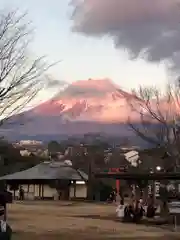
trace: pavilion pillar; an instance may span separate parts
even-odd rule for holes
[[[111,173],[109,174],[114,173],[119,173],[120,171],[120,169],[118,168],[110,168],[108,173]],[[116,179],[116,189],[118,195],[120,191],[120,180],[118,179]]]
[[[120,190],[120,180],[117,179],[116,182],[116,186],[117,194],[119,194]]]
[[[36,187],[34,183],[33,184],[33,193],[34,197],[33,195],[34,201],[36,197]]]
[[[39,192],[38,197],[41,198],[41,184],[39,184]]]
[[[41,187],[42,187],[41,190],[41,198],[44,199],[44,184],[42,184]]]
[[[73,185],[74,193],[74,199],[76,196],[76,181],[73,181]]]

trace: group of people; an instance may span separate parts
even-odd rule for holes
[[[117,194],[115,190],[113,190],[109,195],[108,199],[107,197],[107,202],[112,203],[112,202],[116,202],[116,198]]]
[[[139,222],[142,218],[144,214],[145,211],[142,204],[141,200],[137,200],[135,201],[135,200],[131,202],[133,203],[129,203],[129,204],[125,206],[124,210],[124,214],[123,219],[125,222]]]
[[[122,199],[120,203],[120,204],[116,210],[118,217],[121,217],[124,222],[133,222],[137,223],[145,216],[149,218],[153,218],[155,216],[156,208],[154,205],[153,198],[151,197],[148,202],[147,207],[144,206],[143,201],[142,199],[137,200],[131,199],[129,203],[130,204],[124,205]]]

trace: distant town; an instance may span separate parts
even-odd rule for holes
[[[68,145],[68,141],[61,142],[63,143],[59,143],[56,141],[51,141],[47,144],[46,145],[43,141],[31,140],[19,140],[21,141],[12,143],[13,147],[19,150],[21,155],[24,156],[30,156],[32,155],[47,158],[52,154],[50,153],[56,154],[56,159],[61,159],[64,155],[73,155],[73,154],[78,148],[78,144],[76,143],[72,144],[72,141],[69,142],[69,147]],[[139,150],[139,146],[132,146],[117,144],[110,144],[106,143],[106,146],[104,145],[104,154],[108,154],[113,152],[116,148],[120,153],[124,153],[133,150]],[[79,143],[79,146],[81,147],[84,145],[81,143]],[[60,146],[64,145],[65,149]],[[101,144],[100,140],[97,144]],[[49,150],[48,146],[51,146]],[[105,144],[103,141],[102,144]],[[52,151],[51,148],[52,148],[54,149]]]

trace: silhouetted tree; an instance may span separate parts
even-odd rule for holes
[[[1,10],[0,15],[0,115],[2,119],[0,124],[4,123],[9,119],[12,114],[16,114],[26,106],[26,104],[30,102],[42,88],[46,86],[48,80],[48,85],[50,80],[46,78],[44,74],[52,65],[47,64],[44,57],[34,58],[30,55],[29,46],[32,39],[32,30],[31,23],[26,21],[26,14],[20,14],[16,11],[6,12]],[[8,123],[12,123],[10,120]]]
[[[60,151],[60,144],[56,141],[52,141],[48,143],[48,151],[50,155],[54,154]]]
[[[139,116],[140,123],[138,124],[132,121],[130,117],[128,123],[131,128],[136,134],[136,135],[156,148],[162,149],[165,151],[162,155],[161,168],[165,171],[177,171],[180,166],[180,127],[179,123],[180,117],[180,90],[179,85],[175,83],[176,84],[167,85],[166,90],[162,92],[158,89],[153,87],[140,87],[138,91],[133,92],[135,98],[127,99],[131,107],[132,111],[136,112]],[[168,213],[167,194],[167,190],[165,186],[160,192],[160,196],[163,203],[161,207],[164,207],[164,213],[167,214]],[[162,156],[166,153],[168,156],[168,158]]]
[[[180,136],[179,132],[180,128],[179,122],[180,118],[180,90],[179,86],[175,84],[167,85],[166,91],[162,92],[154,87],[140,87],[138,91],[133,92],[135,98],[127,99],[127,100],[131,107],[132,111],[136,112],[139,116],[140,123],[135,122],[131,121],[131,117],[129,117],[128,123],[131,128],[137,135],[145,141],[151,144],[155,147],[162,148],[166,150],[171,158],[171,161],[173,161],[175,171],[180,165]]]

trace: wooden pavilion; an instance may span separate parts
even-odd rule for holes
[[[25,192],[25,197],[29,199],[29,198],[34,199],[47,199],[58,198],[63,199],[76,198],[86,198],[87,192],[87,188],[86,183],[88,179],[87,174],[68,165],[63,162],[48,161],[39,164],[33,167],[26,170],[7,175],[0,177],[0,181],[5,181],[8,187],[8,190],[14,190],[14,196],[17,197],[18,195],[18,187],[22,186]]]

